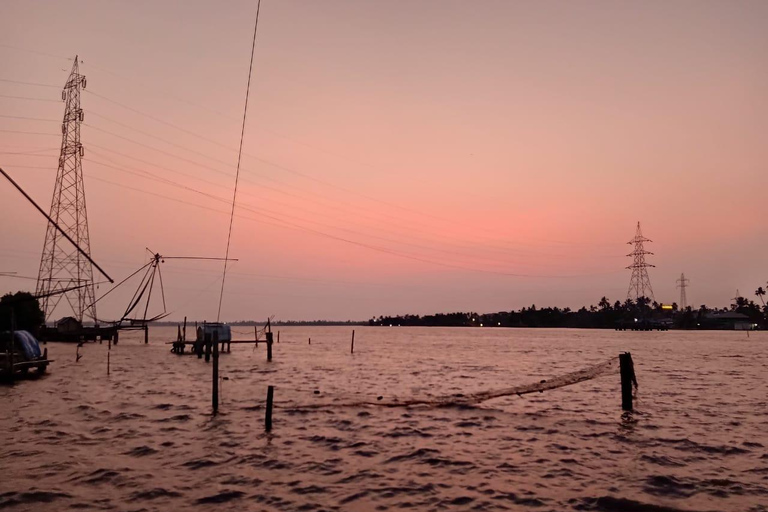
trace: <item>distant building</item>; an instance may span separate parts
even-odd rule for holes
[[[700,327],[708,329],[735,330],[751,330],[753,325],[748,316],[737,312],[729,311],[731,312],[717,313],[707,313],[700,323]]]
[[[61,319],[56,323],[56,328],[59,333],[68,333],[77,332],[82,329],[82,325],[76,318],[69,316]]]

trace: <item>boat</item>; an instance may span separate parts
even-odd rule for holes
[[[46,372],[48,366],[51,362],[48,358],[47,348],[41,350],[39,342],[30,332],[23,330],[0,332],[0,378],[7,380],[12,380],[18,375],[26,375],[33,367],[38,375]]]

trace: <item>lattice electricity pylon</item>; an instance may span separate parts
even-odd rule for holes
[[[81,91],[86,85],[85,77],[79,73],[79,61],[76,56],[71,72],[62,92],[62,99],[66,104],[62,126],[62,141],[57,174],[49,216],[86,254],[91,255],[82,168],[83,147],[80,141],[80,127],[84,117],[80,102]],[[50,221],[47,228],[41,259],[36,289],[36,295],[45,295],[41,305],[47,321],[63,298],[67,299],[75,318],[82,322],[84,317],[96,318],[94,302],[95,296],[92,263],[67,241]],[[50,293],[67,289],[72,290],[57,295]]]
[[[679,309],[682,311],[687,308],[687,303],[686,288],[690,280],[685,277],[684,273],[681,273],[681,277],[677,280],[676,279],[677,286],[680,290],[680,302]]]
[[[634,250],[626,256],[633,258],[633,264],[625,268],[632,270],[632,273],[627,296],[628,299],[636,300],[642,296],[651,300],[655,300],[647,270],[648,267],[656,267],[653,265],[645,262],[645,255],[652,255],[653,253],[645,250],[643,243],[652,241],[642,236],[640,222],[638,222],[635,237],[627,243],[634,246]]]

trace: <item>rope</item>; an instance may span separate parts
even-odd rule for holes
[[[261,0],[258,0],[257,6],[256,17],[254,28],[251,57],[250,58],[249,70],[243,116],[235,180],[232,204],[224,264],[224,268],[221,286],[220,297],[217,316],[217,322],[220,322],[220,317],[222,305],[225,282],[227,270],[232,230],[236,201],[243,145],[248,103],[252,73],[258,23]]]

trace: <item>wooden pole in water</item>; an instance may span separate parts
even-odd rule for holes
[[[274,386],[270,385],[268,387],[266,407],[265,414],[265,429],[268,433],[272,428],[272,414],[273,404]]]
[[[219,382],[218,369],[219,354],[218,331],[216,330],[213,334],[213,354],[212,377],[212,404],[213,414],[216,415],[218,410],[218,404],[219,400],[218,393],[219,391],[218,386]]]
[[[308,338],[308,344],[312,345],[311,344],[311,338],[312,337]]]
[[[107,373],[109,376],[110,372],[110,352],[108,351],[107,368]]]
[[[144,327],[144,343],[147,344],[148,344],[148,327],[146,324]]]
[[[354,346],[355,330],[352,331],[351,349],[351,352],[353,355],[354,351]]]
[[[277,343],[281,342],[280,341],[280,332],[278,329],[277,334]]]
[[[632,358],[630,352],[619,354],[620,366],[622,402],[622,409],[626,411],[633,411],[633,403],[632,388],[633,384],[637,387],[637,383],[634,371]]]
[[[204,346],[205,354],[205,361],[208,362],[210,361],[211,351],[211,334],[207,332],[204,335],[204,342],[205,348]]]
[[[14,366],[15,335],[15,311],[12,303],[11,305],[11,337],[9,346],[8,351],[8,363],[9,377],[12,381],[15,375]]]
[[[267,352],[267,361],[270,362],[272,361],[272,354],[273,334],[271,330],[271,324],[270,319],[268,319],[266,328],[267,328],[266,336]]]
[[[186,330],[187,318],[185,315],[184,319],[182,335],[182,341],[185,342],[186,342]]]

